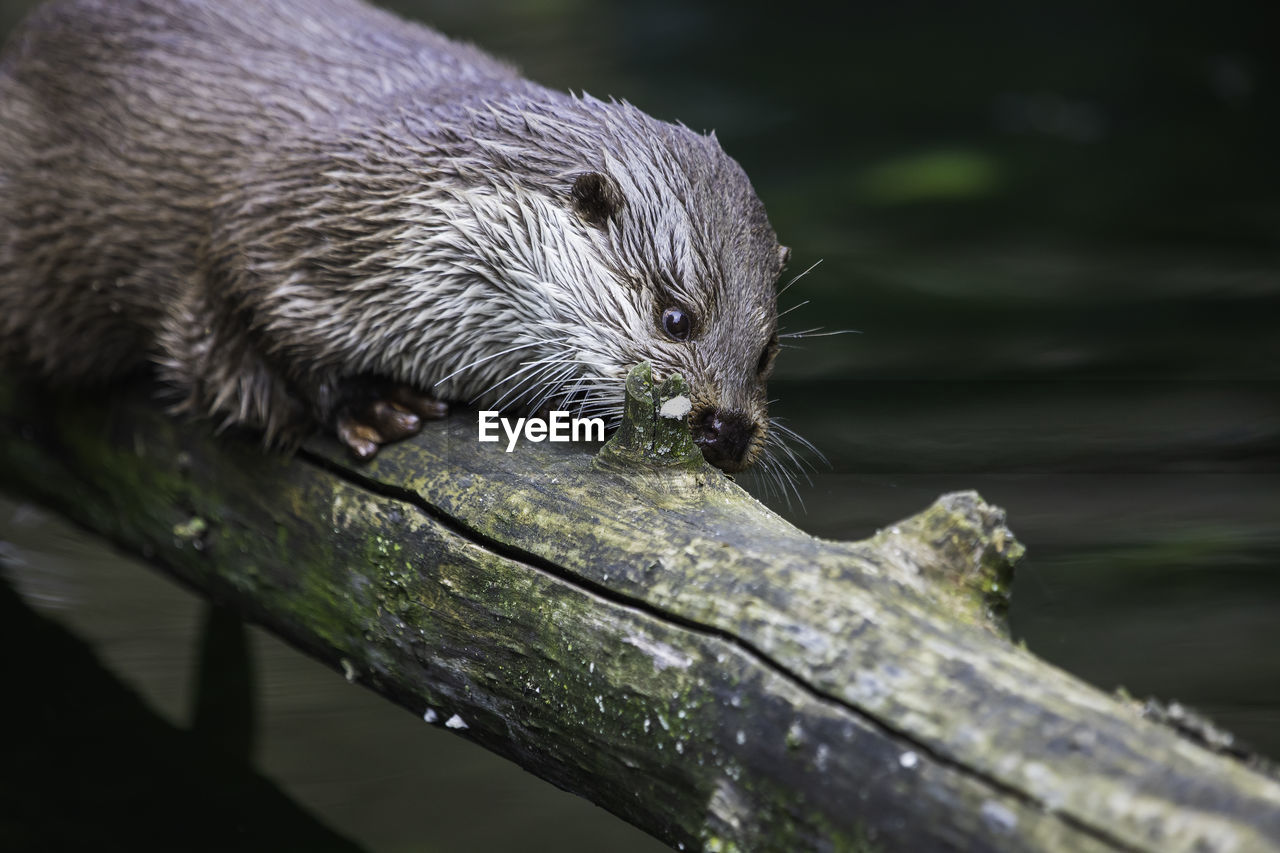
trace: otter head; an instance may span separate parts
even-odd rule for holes
[[[769,426],[766,386],[779,348],[775,285],[789,252],[780,245],[742,168],[724,153],[714,138],[645,118],[645,133],[627,134],[619,148],[606,148],[603,163],[575,174],[565,188],[568,202],[597,248],[606,280],[592,283],[601,290],[595,328],[600,340],[583,348],[606,376],[621,377],[632,364],[648,360],[658,376],[681,373],[692,391],[691,430],[707,461],[730,473],[752,466],[765,447]]]
[[[421,222],[406,229],[414,244],[388,256],[425,259],[410,288],[431,312],[405,312],[406,323],[420,323],[432,347],[400,374],[448,399],[537,410],[555,401],[585,416],[620,420],[625,376],[636,363],[649,362],[658,378],[680,373],[691,388],[690,426],[707,461],[730,473],[752,466],[771,442],[766,386],[778,348],[775,284],[787,258],[746,175],[712,137],[654,119],[628,104],[548,94],[547,99],[518,100],[468,112],[469,130],[438,145],[453,156],[425,190],[405,195],[420,200],[420,213],[396,218]]]

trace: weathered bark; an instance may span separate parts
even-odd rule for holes
[[[679,423],[653,418],[658,406],[638,395],[630,408],[652,419],[633,423],[598,457],[583,447],[525,443],[516,454],[476,441],[474,416],[458,415],[358,466],[328,442],[318,441],[292,457],[263,453],[251,437],[215,437],[205,425],[180,424],[144,400],[91,401],[0,381],[0,459],[6,488],[40,499],[218,600],[233,605],[290,642],[413,711],[591,800],[683,850],[1280,850],[1280,784],[1141,718],[1139,709],[1075,680],[1008,642],[999,626],[1012,562],[1021,551],[999,512],[972,494],[954,494],[863,543],[825,542],[796,530],[690,454]],[[646,378],[632,374],[631,391],[647,390]]]

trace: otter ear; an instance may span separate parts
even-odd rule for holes
[[[785,269],[789,262],[791,254],[791,249],[785,246],[779,245],[778,250],[778,257],[781,269]]]
[[[574,209],[588,223],[599,228],[606,228],[609,220],[616,220],[618,214],[625,205],[625,200],[620,188],[614,179],[606,174],[598,172],[586,172],[577,176],[570,191]]]

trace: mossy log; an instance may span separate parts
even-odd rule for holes
[[[829,542],[809,537],[759,504],[695,454],[681,419],[661,418],[661,402],[682,389],[635,372],[629,382],[628,423],[606,449],[527,442],[515,453],[476,440],[475,413],[459,413],[362,465],[319,438],[292,456],[263,452],[252,436],[215,436],[207,425],[180,423],[142,395],[95,399],[0,379],[0,468],[5,488],[57,509],[404,707],[613,812],[681,850],[1037,850],[1280,851],[1280,783],[1143,718],[1139,708],[1071,678],[1008,641],[1000,623],[1013,564],[1021,550],[998,511],[971,493],[954,494],[863,542]]]

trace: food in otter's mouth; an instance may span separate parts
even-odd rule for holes
[[[744,172],[710,136],[655,119],[628,104],[547,90],[479,50],[355,0],[280,0],[234,4],[203,0],[64,0],[38,8],[11,38],[0,60],[0,347],[59,381],[94,382],[149,363],[180,397],[175,409],[261,429],[271,443],[289,445],[323,423],[361,458],[445,412],[445,400],[533,412],[552,403],[582,416],[618,417],[627,369],[648,360],[658,375],[681,372],[692,389],[690,424],[706,459],[728,472],[750,466],[772,441],[765,388],[778,348],[775,284],[787,256]]]

